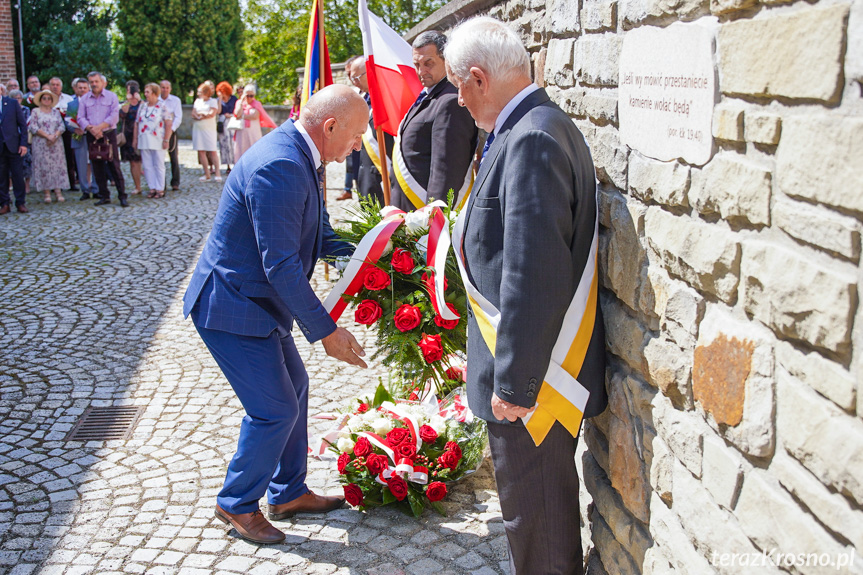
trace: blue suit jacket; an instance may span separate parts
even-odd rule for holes
[[[279,327],[290,330],[295,320],[310,343],[331,334],[337,328],[309,284],[317,258],[330,255],[350,255],[353,247],[338,240],[329,223],[311,152],[299,131],[288,121],[262,139],[240,159],[227,179],[213,227],[184,297],[184,316],[191,314],[197,326],[243,335],[264,337]]]
[[[15,99],[4,96],[2,98],[2,120],[0,120],[0,132],[2,132],[3,144],[11,153],[18,154],[19,148],[23,146],[27,146],[27,124],[22,107]]]

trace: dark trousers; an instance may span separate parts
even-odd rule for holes
[[[308,492],[305,482],[307,470],[308,438],[307,422],[309,378],[291,334],[277,329],[266,337],[243,336],[196,326],[200,335],[238,397],[246,413],[241,424],[236,453],[229,464],[224,485],[217,497],[217,504],[227,512],[236,514],[253,512],[259,508],[259,500],[266,492],[269,504],[285,504]]]
[[[556,422],[540,446],[536,446],[528,432],[521,423],[510,425],[488,422],[489,441],[510,556],[510,568],[513,575],[583,574],[583,558],[580,529],[579,480],[574,460],[577,442],[560,423]]]
[[[26,200],[25,187],[25,182],[23,172],[23,158],[17,153],[10,152],[4,143],[0,142],[0,207],[10,205],[10,200],[9,189],[8,189],[10,177],[12,181],[16,207],[24,205]]]
[[[346,159],[346,170],[345,183],[344,187],[345,191],[351,191],[354,186],[354,181],[358,180],[360,157],[359,151],[354,150]]]
[[[75,155],[74,151],[71,146],[72,134],[68,129],[62,133],[68,176],[70,188],[75,188],[76,174],[77,173]]]
[[[172,189],[178,188],[180,183],[180,166],[178,156],[178,142],[177,133],[173,132],[170,138],[169,145],[169,153],[171,168],[171,178],[170,185]]]
[[[104,132],[103,137],[107,139],[111,145],[112,149],[112,161],[91,160],[91,164],[94,178],[98,186],[100,199],[110,200],[110,193],[107,183],[108,172],[110,172],[112,178],[117,188],[119,199],[126,199],[127,195],[125,191],[125,181],[121,171],[119,150],[117,145],[116,134],[116,130],[112,130],[108,132]],[[87,133],[88,146],[94,142],[95,138],[89,133]]]

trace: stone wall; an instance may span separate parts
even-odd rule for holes
[[[409,40],[425,28],[450,29],[458,19],[482,12],[511,23],[532,54],[536,79],[571,117],[591,146],[601,187],[601,296],[608,336],[610,409],[585,424],[581,442],[582,507],[589,573],[631,575],[637,573],[863,573],[863,388],[863,328],[859,303],[861,222],[863,210],[863,1],[687,0],[519,0],[499,2],[455,0],[406,35]],[[712,151],[706,164],[655,160],[621,143],[618,65],[625,36],[641,28],[665,29],[679,21],[709,26],[714,32],[716,98],[712,119]],[[837,561],[855,563],[837,570]],[[787,557],[801,552],[819,557]],[[812,562],[835,562],[828,568]]]

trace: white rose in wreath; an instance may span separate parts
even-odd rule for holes
[[[374,430],[377,435],[382,436],[386,435],[393,427],[390,419],[381,417],[372,422],[372,426]]]
[[[426,235],[422,236],[417,242],[417,246],[419,250],[423,253],[427,253],[428,235],[427,233]]]
[[[405,215],[405,225],[409,233],[415,236],[417,236],[428,230],[429,226],[429,216],[428,212],[422,211],[413,211],[415,212],[410,212]]]
[[[355,442],[349,438],[342,437],[338,439],[337,444],[337,448],[340,452],[345,453],[352,453],[355,445]]]

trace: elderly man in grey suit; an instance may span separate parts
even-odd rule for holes
[[[587,143],[567,115],[530,79],[530,60],[517,35],[498,20],[479,17],[461,24],[451,35],[445,53],[449,77],[458,90],[459,101],[489,135],[470,201],[457,222],[454,239],[465,283],[472,299],[469,311],[467,381],[470,409],[488,422],[489,438],[513,574],[583,573],[583,564],[579,525],[578,480],[574,459],[581,419],[599,414],[608,404],[604,384],[604,329],[597,301],[596,257],[598,221],[595,172]]]

